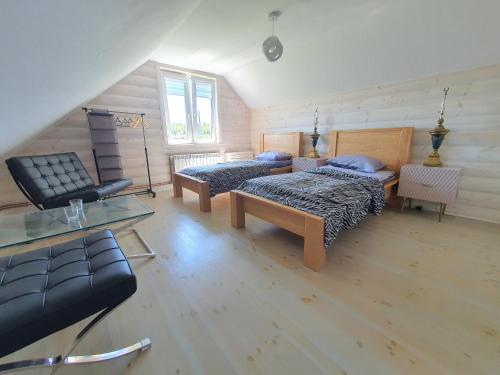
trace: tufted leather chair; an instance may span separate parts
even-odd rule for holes
[[[135,275],[111,232],[107,230],[58,245],[22,254],[0,258],[0,357],[4,356],[107,308],[114,307],[135,293],[137,287]]]
[[[69,200],[79,198],[86,202],[94,201],[115,193],[131,185],[133,180],[127,179],[112,181],[96,186],[75,152],[57,154],[19,157],[13,157],[5,161],[10,173],[21,190],[34,205],[41,209],[54,208],[68,205]]]

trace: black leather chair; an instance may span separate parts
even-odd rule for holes
[[[65,153],[46,155],[15,157],[7,159],[6,163],[11,174],[17,185],[29,200],[39,209],[45,209],[59,207],[68,205],[69,200],[79,198],[86,202],[95,201],[118,192],[133,184],[131,179],[124,179],[107,182],[100,185],[96,185],[75,153]]]
[[[100,312],[80,333],[65,354],[54,357],[0,364],[0,373],[21,369],[89,363],[112,359],[148,349],[152,343],[147,338],[129,347],[109,353],[90,356],[70,357],[71,353],[87,333],[105,316],[124,301],[134,294],[137,288],[136,278],[128,262],[111,231],[107,230],[58,245],[22,254],[0,258],[0,358],[62,329]]]

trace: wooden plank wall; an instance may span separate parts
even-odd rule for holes
[[[319,131],[321,135],[319,146],[319,154],[326,154],[328,146],[327,132],[336,129],[348,129],[382,127],[412,126],[417,127],[412,150],[412,162],[421,163],[431,150],[429,133],[425,132],[435,126],[442,99],[442,88],[450,86],[445,124],[450,130],[440,150],[445,165],[463,167],[458,202],[447,210],[452,214],[496,222],[500,222],[500,65],[448,75],[439,76],[333,95],[310,98],[286,105],[256,109],[251,111],[251,121],[252,143],[254,150],[258,149],[258,135],[263,131],[276,130],[305,131],[306,153],[310,148],[310,140],[308,136],[312,130],[313,114],[315,107],[319,105],[320,121]]]
[[[170,172],[168,154],[220,151],[245,151],[251,149],[250,138],[250,113],[247,107],[223,77],[218,77],[219,123],[221,144],[215,145],[196,146],[196,150],[191,146],[168,146],[164,141],[157,69],[157,62],[149,61],[143,65],[85,105],[91,107],[121,111],[144,112],[151,126],[147,130],[147,137],[152,183],[157,184],[170,184]],[[3,161],[12,155],[31,155],[75,151],[97,182],[95,167],[92,155],[90,137],[85,113],[79,107],[31,140],[0,158],[0,207],[27,201],[14,183]],[[138,186],[147,184],[142,134],[139,129],[118,128],[120,147],[125,176],[133,179],[134,185]]]

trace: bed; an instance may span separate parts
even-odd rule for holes
[[[371,211],[380,214],[384,203],[394,199],[400,168],[409,161],[414,128],[410,127],[395,128],[352,130],[331,132],[329,136],[329,158],[341,155],[362,154],[375,158],[383,162],[387,168],[395,172],[394,178],[389,181],[379,182],[368,178],[355,177],[351,174],[333,172],[322,167],[311,171],[294,173],[279,180],[273,177],[265,177],[246,181],[239,189],[231,191],[231,223],[234,228],[241,228],[245,226],[245,212],[304,237],[304,265],[317,272],[324,266],[326,258],[326,247],[330,246],[339,230],[334,226],[343,223],[343,227],[354,227]],[[329,188],[336,188],[339,195],[331,199]],[[344,214],[338,210],[346,210]]]
[[[190,168],[188,172],[191,174],[177,172],[173,174],[173,183],[174,197],[183,197],[183,188],[197,193],[199,197],[199,209],[203,212],[207,212],[211,211],[211,197],[221,193],[227,192],[238,187],[243,182],[248,179],[266,175],[272,175],[288,173],[292,172],[291,160],[286,166],[277,162],[267,162],[248,161],[244,162],[234,162],[222,163],[210,166]],[[282,133],[263,133],[260,137],[260,152],[271,151],[281,151],[290,153],[294,157],[303,156],[303,132],[284,132]]]

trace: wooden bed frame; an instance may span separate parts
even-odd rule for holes
[[[271,151],[281,151],[290,153],[294,157],[298,157],[303,155],[303,132],[284,132],[282,133],[262,133],[260,137],[260,152]],[[209,192],[210,190],[209,183],[191,176],[185,175],[177,172],[172,176],[173,182],[174,197],[183,197],[183,188],[197,193],[199,197],[199,208],[201,212],[207,212],[211,211],[211,200]],[[271,169],[272,175],[292,172],[292,165],[287,167],[275,168]]]
[[[326,250],[324,246],[324,219],[297,209],[251,194],[237,190],[230,192],[231,206],[231,223],[234,228],[241,228],[245,226],[245,213],[253,215],[287,230],[304,237],[304,251],[303,260],[305,266],[315,271],[319,271],[324,266],[326,258]],[[396,171],[396,178],[384,185],[386,202],[395,195],[394,190],[397,184],[401,166],[408,163],[410,158],[411,146],[414,129],[413,127],[397,128],[336,131],[331,132],[329,138],[330,142],[329,157],[350,154],[364,154],[378,159],[385,163],[388,169]]]

